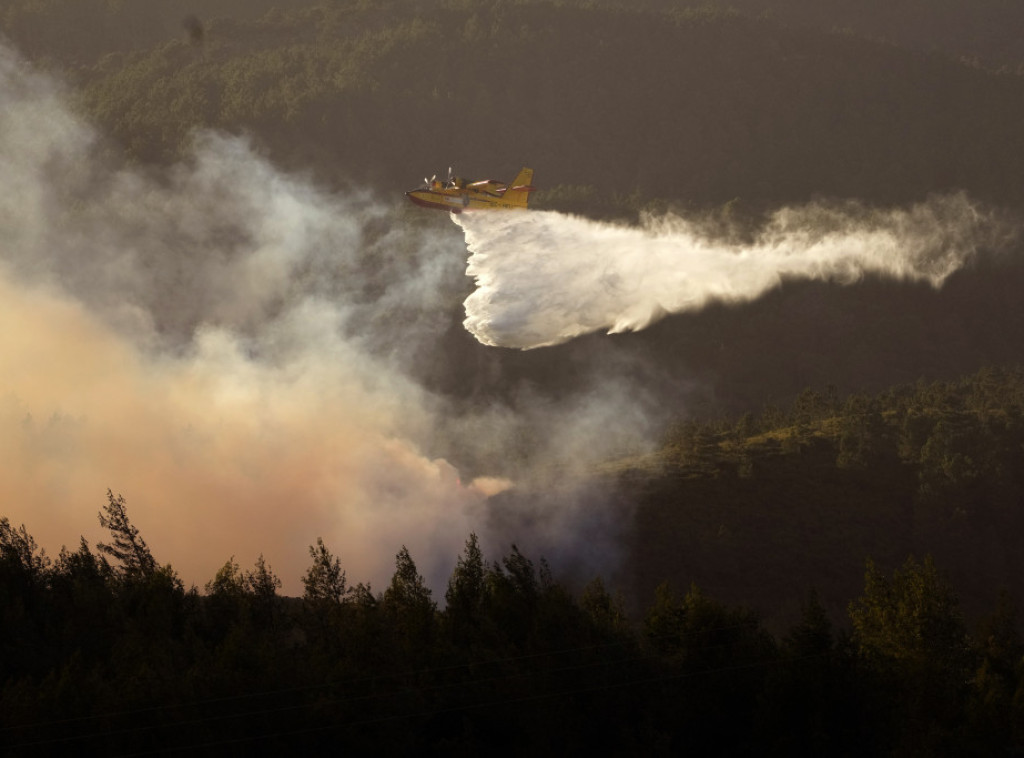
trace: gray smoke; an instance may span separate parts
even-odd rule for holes
[[[405,542],[434,586],[442,584],[489,495],[509,485],[499,478],[464,483],[452,465],[425,450],[435,404],[404,370],[416,343],[428,340],[442,319],[436,313],[446,282],[460,279],[460,258],[444,254],[444,237],[415,235],[394,220],[392,211],[360,193],[327,194],[299,177],[284,176],[240,139],[212,133],[197,134],[190,160],[165,171],[118,166],[105,158],[99,135],[67,108],[64,88],[0,47],[0,170],[7,186],[0,199],[0,496],[11,522],[24,524],[51,552],[79,538],[100,539],[96,517],[108,486],[126,496],[131,515],[161,560],[173,563],[186,580],[202,586],[232,554],[244,565],[262,552],[293,593],[308,559],[305,548],[320,535],[337,552],[353,580],[387,581],[395,552]]]
[[[490,498],[512,486],[505,468],[464,477],[437,449],[487,449],[500,461],[519,434],[551,442],[531,447],[513,469],[528,482],[555,460],[578,464],[597,420],[619,415],[629,447],[645,425],[627,390],[610,383],[556,407],[540,395],[462,415],[420,385],[412,368],[428,360],[465,293],[465,250],[458,231],[441,217],[382,203],[360,191],[327,192],[303,177],[283,174],[242,139],[210,132],[196,134],[189,158],[170,169],[140,168],[113,160],[102,136],[69,109],[66,89],[0,46],[0,170],[6,182],[0,205],[0,513],[25,526],[48,551],[104,538],[95,519],[108,487],[126,497],[130,514],[161,562],[170,562],[187,582],[202,586],[231,555],[245,567],[261,553],[294,595],[308,562],[307,547],[321,535],[354,581],[371,581],[378,590],[391,576],[394,555],[404,543],[435,590],[440,593],[469,532],[477,531],[488,554],[497,557],[524,534],[504,531],[491,512]],[[557,513],[538,511],[534,526],[572,550],[574,505]],[[601,436],[610,451],[616,436],[604,423]]]

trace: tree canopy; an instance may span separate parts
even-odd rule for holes
[[[169,566],[127,586],[125,573],[93,554],[84,540],[74,554],[64,549],[56,561],[43,560],[27,530],[0,521],[0,723],[7,749],[16,755],[69,749],[92,752],[233,749],[243,752],[332,747],[424,753],[455,750],[532,752],[597,750],[768,752],[899,752],[921,748],[998,751],[1020,749],[1019,708],[1024,687],[1024,646],[1015,623],[1016,607],[1005,595],[972,637],[959,613],[957,597],[930,556],[887,573],[869,560],[862,593],[849,606],[850,637],[837,635],[815,593],[807,594],[801,618],[779,639],[767,631],[758,612],[720,602],[694,584],[681,596],[664,583],[641,615],[630,618],[597,577],[578,594],[558,582],[542,560],[540,572],[518,548],[487,564],[472,534],[449,579],[448,605],[439,609],[406,547],[399,550],[389,587],[375,597],[366,586],[290,599],[276,594],[280,583],[261,556],[248,572],[230,558],[200,594],[159,578],[174,576]],[[107,529],[145,544],[127,519],[123,498],[108,496]],[[307,577],[326,569],[338,580],[337,561],[318,540]]]

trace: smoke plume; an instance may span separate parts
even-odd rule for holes
[[[108,488],[125,496],[131,516],[161,562],[170,562],[187,582],[202,586],[231,555],[245,567],[261,552],[292,594],[300,591],[309,546],[321,535],[355,581],[387,581],[398,549],[405,543],[434,587],[441,587],[488,497],[509,485],[499,477],[464,483],[453,466],[424,450],[436,404],[405,370],[438,323],[445,282],[462,279],[460,256],[440,255],[447,240],[431,240],[393,223],[387,209],[354,191],[338,197],[277,171],[243,140],[210,133],[198,135],[189,160],[163,171],[112,165],[96,132],[68,109],[62,87],[0,48],[0,170],[5,182],[0,207],[0,513],[25,526],[52,555],[60,545],[102,539],[96,516]]]
[[[614,333],[644,329],[665,314],[697,310],[711,302],[744,302],[756,298],[788,277],[851,283],[870,273],[910,280],[923,280],[937,286],[1006,230],[962,195],[934,198],[907,210],[873,211],[850,202],[842,207],[811,206],[777,212],[752,243],[731,243],[704,235],[695,224],[676,216],[646,217],[641,228],[617,226],[551,212],[466,213],[453,217],[464,232],[470,255],[467,273],[478,285],[466,301],[466,328],[483,344],[525,349],[553,345],[599,329]]]

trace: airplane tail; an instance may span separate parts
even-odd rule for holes
[[[512,203],[518,206],[527,207],[528,203],[529,195],[535,188],[532,186],[533,170],[525,167],[522,168],[503,195],[503,199]]]

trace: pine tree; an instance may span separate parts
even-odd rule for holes
[[[108,503],[99,514],[99,520],[102,527],[109,530],[113,538],[113,544],[97,543],[99,551],[120,563],[120,572],[124,578],[147,578],[153,575],[157,568],[157,564],[144,540],[135,526],[131,524],[127,514],[125,499],[120,495],[116,496],[108,489]]]
[[[349,592],[346,583],[346,573],[341,569],[339,560],[326,548],[322,539],[318,536],[316,546],[309,546],[309,552],[313,562],[301,580],[305,588],[304,599],[307,603],[319,605],[338,605]]]
[[[396,570],[389,586],[384,593],[384,603],[401,612],[428,609],[433,610],[434,604],[430,599],[431,591],[420,574],[407,548],[403,545],[396,557]]]
[[[463,555],[459,557],[455,568],[449,580],[445,598],[446,602],[445,617],[451,630],[453,640],[458,644],[465,644],[474,630],[478,629],[480,622],[480,615],[486,592],[484,562],[476,534],[472,533],[466,542]]]
[[[410,660],[420,661],[430,652],[433,633],[436,607],[431,598],[431,593],[404,544],[396,557],[396,569],[389,586],[383,594],[381,609],[388,623],[389,632],[394,635],[397,648]]]
[[[963,748],[956,743],[964,715],[972,662],[972,653],[956,597],[947,581],[940,576],[931,557],[920,563],[911,557],[888,578],[868,561],[864,595],[849,606],[849,613],[854,629],[853,639],[861,658],[892,693],[895,723],[900,725],[898,753],[909,752],[916,754],[957,753]]]

